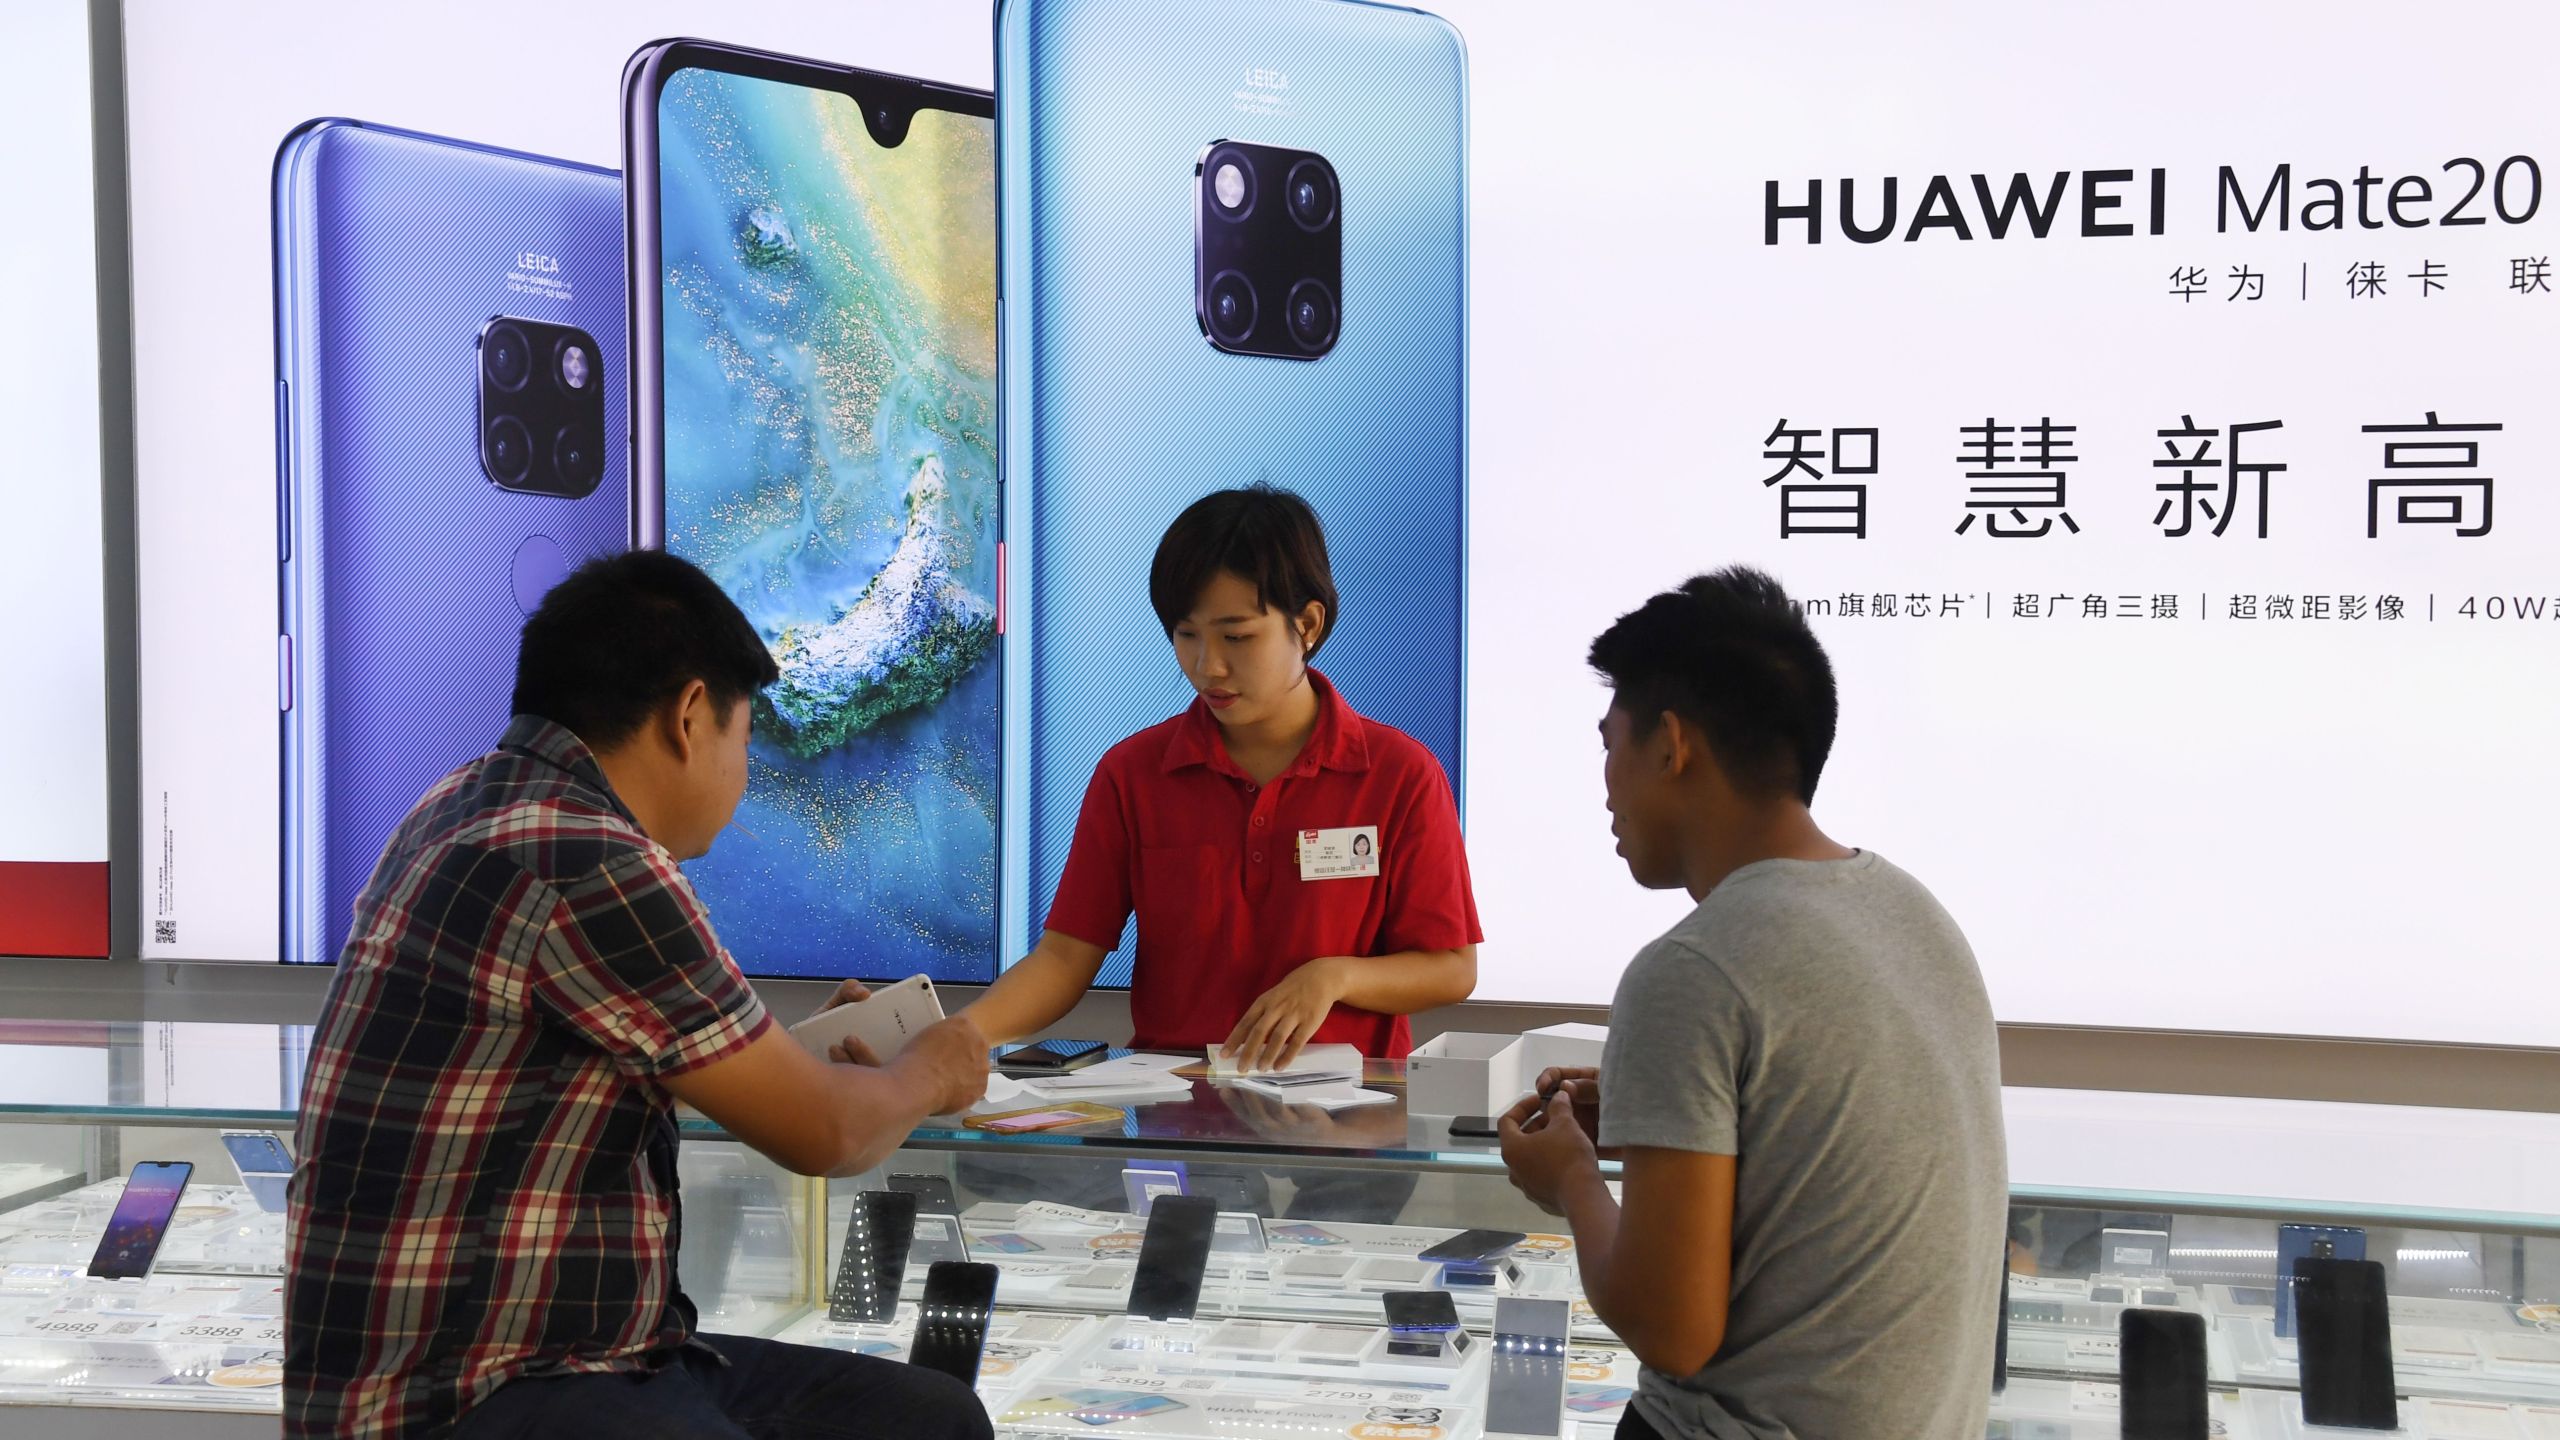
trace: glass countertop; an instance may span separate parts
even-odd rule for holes
[[[2004,1092],[2012,1192],[2021,1204],[2290,1218],[2301,1221],[2560,1235],[2560,1115],[2012,1087]],[[182,1022],[0,1022],[0,1122],[285,1128],[294,1122],[313,1027]],[[1331,1112],[1196,1078],[1187,1097],[1127,1104],[1118,1119],[1076,1129],[1005,1136],[941,1121],[916,1130],[912,1148],[1077,1147],[1104,1153],[1257,1152],[1322,1164],[1485,1171],[1501,1167],[1493,1142],[1450,1136],[1447,1118],[1408,1114],[1401,1063],[1372,1061],[1364,1084],[1389,1094],[1390,1102]],[[711,1121],[688,1113],[685,1133],[709,1139],[724,1135]]]
[[[313,1027],[179,1022],[0,1022],[0,1123],[16,1117],[65,1123],[290,1127],[295,1120]],[[1230,1152],[1255,1151],[1352,1163],[1500,1168],[1498,1145],[1450,1136],[1446,1117],[1411,1117],[1405,1108],[1403,1063],[1371,1060],[1363,1084],[1390,1095],[1389,1102],[1332,1112],[1194,1078],[1190,1097],[1124,1105],[1106,1098],[1097,1103],[1126,1110],[1119,1120],[1067,1130],[1007,1135],[931,1121],[914,1132],[910,1144],[927,1149],[987,1145]],[[687,1110],[680,1123],[688,1135],[723,1139],[719,1125]],[[1043,1097],[1025,1096],[1019,1108],[1038,1106]]]

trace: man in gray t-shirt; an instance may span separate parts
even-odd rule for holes
[[[2005,1247],[2006,1169],[1994,1023],[1974,956],[1954,921],[1919,882],[1877,854],[1840,847],[1814,826],[1809,803],[1836,726],[1836,693],[1825,654],[1775,581],[1750,570],[1702,576],[1625,617],[1593,646],[1593,663],[1615,688],[1602,728],[1612,825],[1635,879],[1653,888],[1687,887],[1698,907],[1631,961],[1617,991],[1603,1067],[1540,1077],[1552,1100],[1526,1100],[1504,1119],[1504,1154],[1523,1193],[1571,1220],[1589,1300],[1645,1365],[1621,1436],[1709,1440],[1976,1440],[1985,1432]],[[1597,1165],[1601,1146],[1624,1157],[1622,1197],[1612,1198]]]

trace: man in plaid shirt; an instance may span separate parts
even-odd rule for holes
[[[681,1226],[674,1100],[684,1100],[792,1171],[814,1175],[875,1165],[926,1115],[961,1109],[984,1092],[987,1046],[965,1017],[925,1030],[887,1067],[822,1062],[775,1025],[721,943],[676,863],[706,853],[745,792],[749,696],[777,677],[770,654],[738,608],[700,571],[665,553],[639,552],[590,562],[552,591],[523,629],[512,720],[497,749],[443,779],[396,830],[363,896],[321,1019],[304,1088],[289,1216],[285,1430],[289,1437],[786,1436],[969,1440],[991,1433],[976,1397],[949,1377],[879,1358],[700,1332],[674,1271]]]

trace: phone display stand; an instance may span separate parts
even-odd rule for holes
[[[1462,1328],[1441,1332],[1419,1331],[1398,1332],[1390,1330],[1379,1358],[1389,1364],[1452,1367],[1461,1366],[1473,1352],[1476,1341]]]
[[[2155,1281],[2163,1279],[2169,1274],[2170,1236],[2163,1230],[2122,1227],[2102,1229],[2100,1251],[2102,1259],[2099,1270],[2105,1274]]]
[[[1516,1291],[1524,1275],[1517,1261],[1507,1257],[1477,1262],[1452,1261],[1441,1264],[1438,1280],[1440,1287],[1455,1291],[1483,1294],[1508,1294]]]
[[[1155,1197],[1164,1194],[1185,1195],[1189,1193],[1187,1169],[1180,1161],[1156,1161],[1143,1165],[1133,1163],[1124,1167],[1123,1176],[1124,1193],[1130,1214],[1141,1218],[1151,1215]]]
[[[1117,1327],[1106,1343],[1109,1349],[1127,1354],[1166,1356],[1191,1356],[1198,1353],[1207,1328],[1198,1320],[1157,1320],[1135,1315],[1126,1315],[1118,1318]]]

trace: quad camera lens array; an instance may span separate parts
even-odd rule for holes
[[[1197,166],[1197,309],[1202,332],[1216,348],[1234,353],[1311,360],[1330,352],[1339,340],[1341,251],[1339,179],[1331,164],[1319,153],[1222,140],[1206,148]]]
[[[595,338],[578,328],[521,318],[503,317],[491,320],[478,335],[480,459],[489,480],[505,489],[578,498],[593,492],[603,478],[606,419],[604,365]]]

